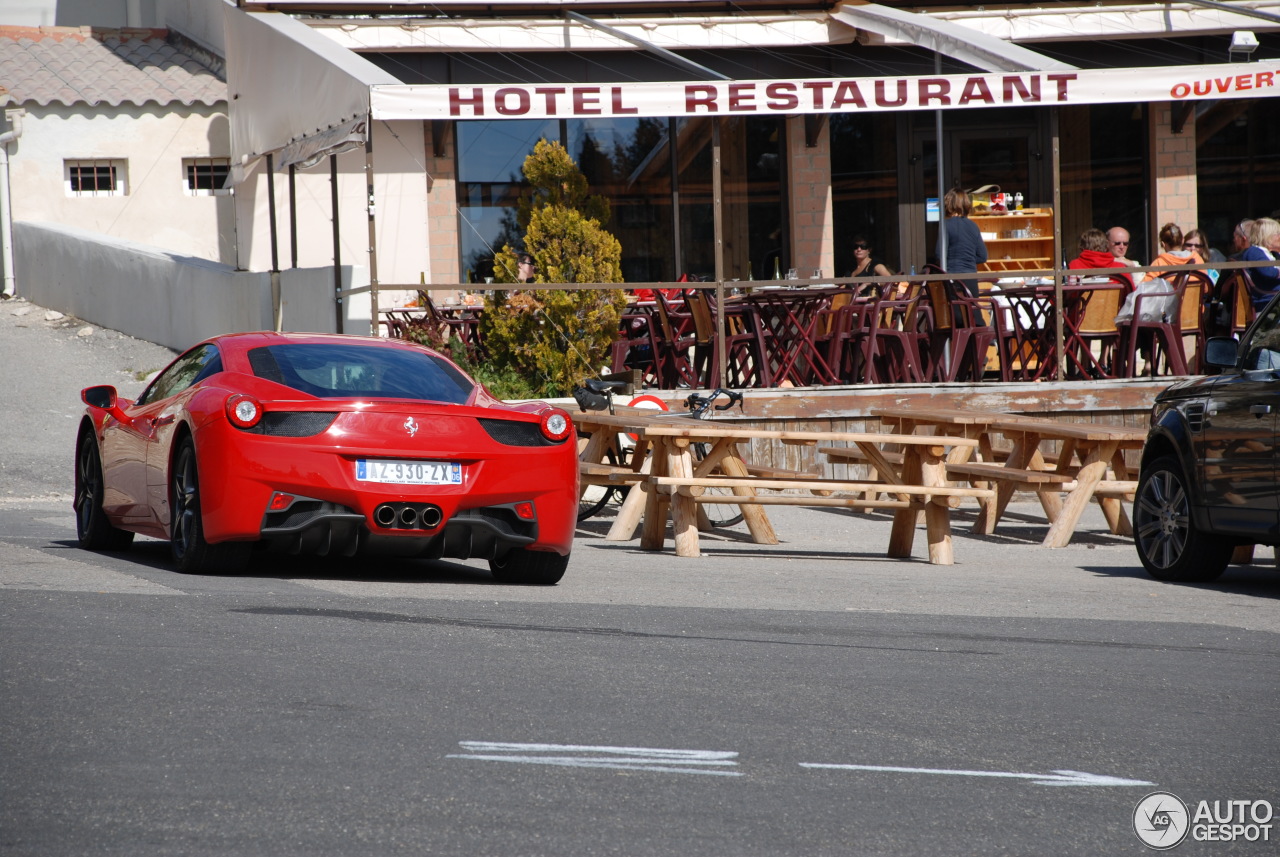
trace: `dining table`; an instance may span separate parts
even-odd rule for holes
[[[772,285],[752,288],[742,294],[727,296],[725,306],[739,308],[746,313],[762,337],[766,367],[762,377],[768,377],[774,386],[834,385],[840,383],[839,365],[834,365],[819,343],[819,326],[822,312],[830,307],[835,296],[850,293],[847,288],[828,286],[789,287]]]
[[[955,449],[944,465],[949,478],[996,486],[994,502],[980,502],[980,513],[973,527],[977,533],[992,534],[1017,490],[1034,490],[1050,525],[1041,545],[1061,548],[1069,544],[1090,501],[1099,503],[1111,534],[1132,536],[1132,528],[1123,503],[1136,492],[1136,477],[1126,462],[1125,451],[1142,449],[1146,438],[1145,428],[1094,423],[1066,422],[1028,415],[951,409],[919,409],[877,408],[871,412],[897,431],[936,431],[968,437],[977,442],[974,449]],[[997,446],[996,438],[1003,437],[1009,446]]]
[[[629,541],[640,526],[642,550],[663,550],[669,523],[676,557],[700,556],[699,529],[707,526],[696,510],[702,502],[738,506],[754,544],[778,544],[778,539],[764,507],[775,505],[890,509],[895,512],[886,556],[903,558],[911,556],[920,513],[925,517],[929,562],[936,564],[954,564],[950,514],[962,497],[995,498],[993,489],[947,484],[944,465],[945,455],[955,446],[976,446],[977,442],[966,438],[857,432],[796,431],[757,429],[733,420],[699,420],[686,415],[656,415],[651,411],[618,408],[614,414],[590,410],[572,415],[579,430],[592,437],[580,450],[580,470],[586,478],[633,485],[605,539],[615,541]],[[876,494],[872,483],[753,466],[743,451],[755,440],[818,447],[823,444],[847,444],[881,463],[891,485]],[[637,439],[631,461],[610,467],[601,460],[611,433],[628,433]],[[884,461],[880,451],[888,446],[905,450],[899,462]],[[702,444],[701,456],[693,456],[692,444]]]
[[[1081,327],[1089,303],[1097,292],[1123,290],[1124,285],[1104,276],[1068,280],[1061,285],[1062,305],[1059,309],[1054,282],[1046,278],[1004,279],[993,285],[986,295],[990,300],[998,348],[1002,381],[1037,381],[1056,376],[1059,359],[1057,336],[1058,317],[1062,322],[1062,353],[1068,373],[1086,378],[1108,375],[1111,368],[1103,365],[1083,337]]]

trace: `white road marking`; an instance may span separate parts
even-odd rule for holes
[[[731,776],[741,776],[741,772],[713,768],[737,767],[737,752],[599,746],[461,741],[458,745],[468,753],[448,754],[448,758],[559,766]]]
[[[40,551],[11,544],[0,542],[0,589],[133,594],[146,595],[183,595],[183,592],[133,576],[74,561],[66,556],[52,556]]]
[[[912,773],[942,775],[1028,779],[1039,785],[1064,786],[1155,786],[1151,782],[1066,770],[1056,770],[1051,774],[960,770],[821,763],[800,763],[802,768],[835,769],[881,772]]]

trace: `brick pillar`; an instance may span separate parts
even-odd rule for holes
[[[424,122],[424,161],[427,173],[427,234],[423,237],[429,246],[428,260],[429,270],[425,271],[427,283],[449,284],[456,283],[461,279],[459,268],[459,220],[457,212],[456,181],[456,167],[453,126],[449,124],[443,137],[440,155],[435,155],[432,131],[432,122]]]
[[[825,276],[834,276],[834,248],[829,125],[824,121],[814,147],[806,145],[805,117],[797,116],[786,119],[789,166],[789,206],[791,221],[791,263],[800,277],[809,277],[814,269],[820,268]]]
[[[1172,129],[1172,116],[1175,104],[1168,102],[1153,103],[1149,112],[1152,180],[1153,195],[1151,233],[1154,245],[1150,250],[1153,256],[1160,251],[1157,237],[1161,227],[1168,222],[1174,222],[1185,232],[1198,225],[1198,206],[1196,172],[1196,128],[1194,110],[1187,117],[1180,132],[1175,134]]]

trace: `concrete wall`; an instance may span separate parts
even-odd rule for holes
[[[18,293],[35,303],[120,332],[180,350],[216,334],[272,328],[271,274],[238,271],[229,266],[57,224],[24,222],[15,224],[15,265]],[[282,329],[313,332],[335,331],[333,270],[329,268],[287,270],[281,274]],[[368,294],[349,297],[345,307],[344,332],[367,335],[370,331]],[[342,287],[367,285],[367,271],[345,267]]]

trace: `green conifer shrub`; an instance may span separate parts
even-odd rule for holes
[[[520,204],[516,220],[525,233],[522,251],[506,244],[494,258],[495,291],[487,299],[480,326],[490,360],[498,367],[508,367],[528,380],[532,396],[566,396],[584,377],[594,377],[608,364],[626,297],[622,289],[548,290],[538,289],[500,290],[498,283],[516,284],[520,252],[531,254],[536,265],[535,287],[537,283],[622,283],[620,242],[601,225],[609,218],[609,204],[603,197],[587,195],[587,181],[566,150],[559,143],[540,140],[523,164],[523,172],[530,186]]]

